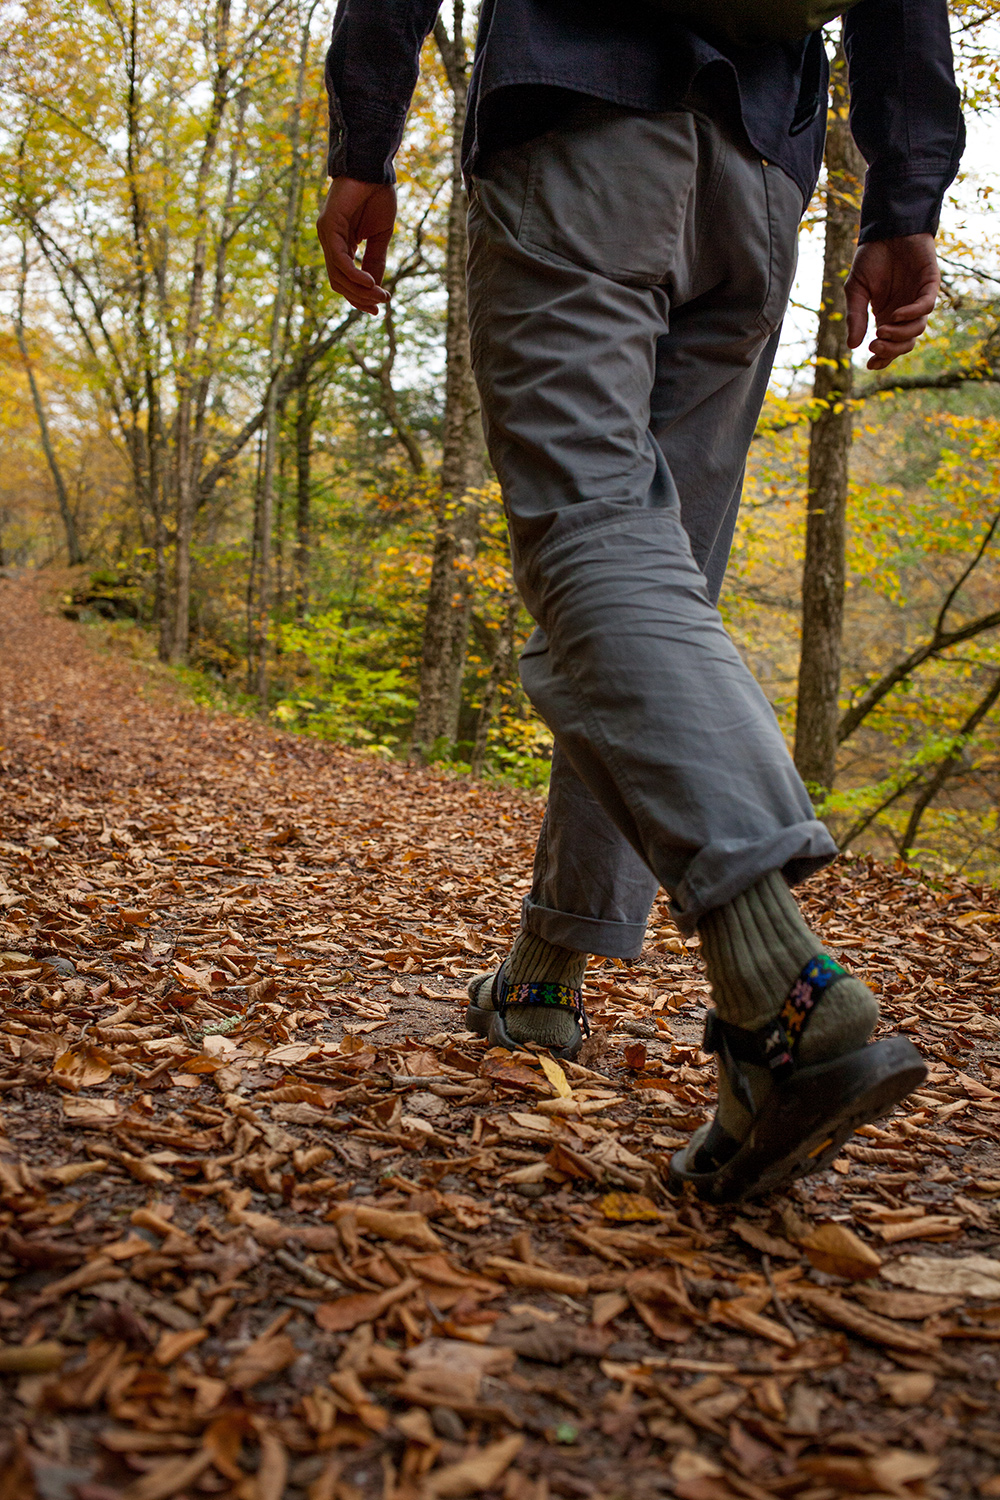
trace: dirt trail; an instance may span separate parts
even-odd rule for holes
[[[0,579],[0,1358],[4,1428],[3,1500],[168,1500],[171,1495],[232,1495],[240,1500],[435,1500],[484,1493],[512,1500],[667,1493],[693,1500],[1000,1495],[1000,899],[959,881],[940,891],[867,861],[846,862],[809,883],[806,908],[834,954],[865,975],[882,998],[885,1025],[905,1028],[932,1063],[931,1082],[900,1114],[856,1138],[835,1165],[782,1200],[725,1213],[668,1197],[666,1160],[711,1108],[712,1067],[698,1048],[705,991],[698,960],[658,905],[640,965],[596,964],[587,983],[595,1034],[580,1067],[489,1052],[462,1029],[464,983],[503,949],[515,925],[542,806],[532,797],[355,755],[187,705],[160,672],[93,650],[28,582]]]

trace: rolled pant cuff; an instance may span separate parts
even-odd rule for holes
[[[826,826],[817,820],[809,820],[787,827],[764,839],[731,842],[700,853],[692,863],[671,901],[671,913],[682,935],[694,934],[701,918],[709,911],[727,904],[773,870],[780,870],[792,887],[836,859],[839,851]]]
[[[526,895],[522,905],[522,927],[545,941],[575,950],[605,957],[633,959],[640,955],[645,938],[646,924],[590,918],[537,905]]]

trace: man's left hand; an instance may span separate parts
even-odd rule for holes
[[[910,352],[925,329],[940,287],[940,278],[933,236],[929,232],[866,243],[857,248],[850,275],[845,285],[849,348],[857,348],[864,338],[870,304],[876,327],[867,368],[880,371],[901,355]]]

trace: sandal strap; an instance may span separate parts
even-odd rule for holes
[[[713,1009],[707,1013],[703,1050],[718,1054],[723,1063],[736,1064],[740,1062],[768,1069],[777,1082],[796,1071],[801,1041],[808,1023],[823,992],[848,972],[828,955],[820,953],[806,965],[792,987],[779,1014],[761,1028],[747,1030],[721,1020]],[[727,1070],[735,1084],[739,1068],[731,1065]]]
[[[533,981],[512,985],[506,977],[506,965],[501,965],[494,975],[491,996],[492,1007],[503,1017],[509,1005],[547,1006],[571,1011],[586,1038],[590,1036],[590,1024],[584,1008],[582,991],[567,985],[549,981]]]

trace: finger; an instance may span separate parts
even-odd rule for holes
[[[868,369],[880,369],[884,368],[898,358],[912,351],[916,344],[916,339],[910,339],[901,344],[890,344],[876,339],[869,347],[872,357],[868,362]]]
[[[330,284],[333,290],[346,297],[353,305],[366,310],[377,311],[379,305],[388,301],[388,294],[379,287],[372,276],[362,268],[357,267],[351,258],[343,251],[334,246],[323,245]]]
[[[853,278],[849,278],[845,286],[845,296],[847,316],[847,341],[850,348],[856,348],[861,344],[867,328],[869,299],[867,291],[863,284]]]
[[[328,267],[328,280],[333,291],[342,296],[353,306],[363,311],[377,313],[380,305],[376,299],[379,293],[377,288],[359,286],[355,281],[344,278],[336,267],[332,268]]]
[[[893,342],[901,342],[906,340],[919,338],[927,328],[927,317],[921,317],[904,323],[894,322],[881,322],[876,325],[875,335],[878,339]]]
[[[929,294],[903,306],[895,308],[890,311],[880,310],[879,323],[905,324],[913,322],[919,319],[923,319],[925,323],[933,311],[936,301],[936,294]]]
[[[384,275],[388,249],[392,230],[372,235],[368,238],[362,263],[362,269],[371,276],[374,283],[380,287]]]

